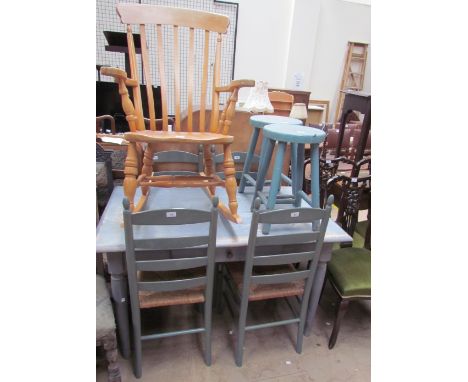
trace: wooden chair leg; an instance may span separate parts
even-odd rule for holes
[[[108,365],[107,370],[108,368],[108,382],[121,382],[121,378],[119,365],[117,361],[118,352],[117,349],[117,342],[115,332],[103,340],[103,346],[106,353],[106,357]]]
[[[142,171],[142,175],[143,174],[147,176],[151,176],[153,171],[153,161],[154,149],[151,144],[148,144],[144,154]],[[143,195],[147,195],[149,190],[149,186],[142,186],[141,189],[142,189],[142,193]]]
[[[245,330],[247,314],[248,304],[248,299],[243,298],[241,303],[238,328],[237,339],[235,354],[235,361],[237,366],[241,368],[243,361],[243,353],[245,338]]]
[[[236,197],[237,189],[237,183],[235,175],[235,165],[232,156],[231,148],[231,144],[224,144],[224,160],[223,164],[225,179],[225,186],[229,201],[229,208],[232,215],[236,220],[238,217],[237,213],[238,205]]]
[[[212,159],[211,146],[209,145],[203,145],[204,155],[204,169],[205,175],[210,176],[212,176],[214,172],[214,163]],[[216,186],[210,186],[209,189],[211,194],[214,195],[216,190]]]
[[[331,349],[334,347],[336,342],[338,333],[340,329],[341,321],[345,314],[348,308],[349,302],[349,300],[341,300],[337,309],[337,313],[334,324],[328,347]]]
[[[123,184],[125,196],[128,198],[130,205],[130,210],[133,211],[135,206],[134,205],[134,199],[136,191],[137,186],[138,166],[138,160],[136,144],[135,142],[129,142],[124,172],[125,176]]]

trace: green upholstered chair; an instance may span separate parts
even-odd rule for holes
[[[366,224],[356,223],[359,206],[360,195],[364,192],[370,192],[370,176],[362,178],[350,178],[343,176],[336,176],[329,181],[329,187],[335,182],[341,182],[342,196],[337,220],[348,233],[354,238],[352,247],[338,248],[332,251],[332,256],[327,269],[327,278],[341,301],[338,305],[334,324],[328,347],[332,349],[335,345],[341,323],[351,300],[371,299],[371,262],[370,239],[370,202],[368,212],[368,219]],[[363,226],[366,226],[365,240],[355,232],[358,226],[362,230]],[[361,246],[357,246],[358,242]]]

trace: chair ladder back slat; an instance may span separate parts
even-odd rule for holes
[[[218,133],[219,101],[219,93],[216,92],[215,89],[219,84],[220,73],[221,47],[222,35],[218,32],[216,42],[215,61],[213,79],[213,84],[212,107],[211,115],[210,132],[213,133]]]
[[[200,103],[200,121],[199,132],[205,132],[206,110],[206,100],[208,77],[209,53],[209,47],[210,31],[205,29],[204,48],[203,58],[202,81]]]
[[[272,235],[261,236],[257,237],[256,241],[257,245],[263,246],[264,245],[272,245],[283,244],[285,245],[290,244],[294,244],[300,242],[311,242],[317,240],[320,236],[320,232],[312,232],[306,233],[291,234],[281,235],[276,235],[272,236]]]
[[[194,53],[194,41],[195,33],[194,28],[189,28],[189,44],[188,67],[188,73],[187,71],[188,77],[187,83],[188,103],[188,131],[191,132],[193,131],[193,95],[194,73],[194,60],[195,62]]]
[[[162,24],[157,24],[156,26],[157,44],[157,48],[158,64],[160,81],[161,95],[161,103],[163,123],[163,131],[168,131],[168,121],[167,96],[167,89],[165,73],[164,57],[163,40]]]
[[[175,118],[175,131],[181,131],[181,123],[180,100],[180,59],[179,36],[179,29],[177,25],[173,25],[173,51],[174,73],[174,84]]]
[[[192,278],[177,280],[165,281],[143,282],[138,282],[137,285],[139,291],[164,292],[170,291],[174,291],[191,288],[203,285],[205,285],[207,281],[207,277],[206,276],[202,277]]]
[[[152,249],[156,248],[159,250],[182,249],[191,247],[204,246],[208,244],[208,236],[192,236],[190,237],[186,237],[151,239],[138,239],[134,240],[134,244],[136,249],[141,250]]]
[[[322,219],[325,215],[323,209],[301,208],[293,208],[295,209],[276,210],[260,212],[259,223],[279,224],[302,223],[310,223],[311,221],[318,220]]]
[[[251,276],[251,284],[267,284],[286,283],[300,280],[304,279],[308,277],[310,272],[309,270],[301,270],[303,271],[298,271],[283,273],[260,275]]]
[[[297,263],[305,261],[308,261],[312,259],[316,252],[314,251],[309,252],[287,253],[283,254],[260,256],[254,256],[253,262],[254,266],[274,265],[289,264]]]
[[[149,55],[147,47],[146,33],[144,24],[140,24],[141,48],[142,63],[144,71],[144,75],[146,84],[146,88],[148,101],[148,107],[150,123],[150,130],[156,130],[155,111],[153,92],[151,73]]]
[[[136,54],[133,35],[131,25],[127,25],[127,41],[129,52],[130,69],[131,73],[131,77],[137,84],[137,86],[133,87],[133,99],[134,103],[135,113],[137,117],[137,130],[145,130],[145,126],[143,116],[141,96],[140,90],[137,64],[136,59]]]
[[[171,259],[155,260],[137,261],[136,264],[136,269],[139,271],[152,271],[156,272],[165,271],[169,271],[202,267],[208,265],[208,256],[191,258]]]
[[[151,210],[134,213],[132,216],[132,225],[169,225],[192,224],[210,222],[210,212],[206,211],[190,209],[176,209],[169,209]]]

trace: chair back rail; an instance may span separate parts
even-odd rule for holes
[[[181,131],[181,97],[183,93],[187,95],[187,108],[188,116],[187,131],[194,131],[193,119],[194,105],[194,88],[195,68],[195,46],[203,46],[203,54],[201,70],[200,109],[200,121],[199,132],[205,131],[207,97],[211,94],[212,106],[210,125],[210,132],[227,134],[231,123],[226,123],[234,109],[237,91],[230,97],[221,116],[219,114],[219,94],[215,89],[219,87],[221,63],[221,50],[222,34],[226,34],[229,23],[229,18],[223,15],[180,8],[173,8],[162,6],[120,3],[116,6],[121,22],[127,25],[127,35],[129,50],[131,78],[139,83],[135,49],[132,31],[132,24],[138,24],[142,43],[142,61],[144,78],[147,84],[150,130],[156,129],[154,104],[152,94],[152,77],[150,63],[151,56],[148,47],[148,33],[150,26],[154,26],[156,37],[156,51],[161,91],[162,121],[162,129],[168,132],[168,85],[173,80],[174,90],[174,108],[175,118],[174,131]],[[133,89],[135,114],[138,121],[136,130],[142,130],[146,127],[140,121],[143,117],[140,90],[138,86]],[[212,33],[216,34],[213,71],[212,94],[207,91],[210,62],[210,38]],[[172,80],[165,67],[166,53],[164,47],[172,44],[172,55],[173,71]],[[181,76],[180,66],[182,53],[187,57],[187,75],[185,79]],[[182,28],[188,28],[188,47],[181,43],[180,36]],[[172,43],[163,33],[172,29]],[[186,92],[181,91],[183,84]],[[198,30],[205,31],[198,35]],[[204,42],[198,41],[203,37]]]

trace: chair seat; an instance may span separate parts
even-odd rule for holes
[[[344,297],[370,297],[371,293],[371,251],[365,248],[348,247],[335,250],[332,253],[332,257],[328,265],[328,272],[339,292]]]
[[[291,296],[302,295],[304,291],[304,280],[294,281],[294,282],[274,284],[253,284],[250,286],[249,301],[253,301],[271,299]],[[243,283],[244,263],[242,262],[236,262],[232,263],[227,263],[227,267],[230,274],[240,293],[242,290]],[[258,275],[267,274],[287,273],[293,270],[293,265],[279,265],[277,266],[270,266],[254,267],[252,276]]]
[[[96,275],[96,339],[99,340],[115,331],[116,326],[113,312],[109,294],[106,285],[104,278],[100,275]]]
[[[179,132],[173,131],[172,132],[166,131],[155,131],[148,130],[144,131],[132,132],[125,133],[124,137],[126,141],[132,142],[161,143],[161,142],[170,143],[195,143],[218,144],[233,143],[233,136],[207,132],[187,132],[183,131]]]
[[[306,126],[299,125],[277,124],[272,124],[264,127],[263,130],[264,137],[277,141],[302,144],[318,144],[324,141],[327,134],[322,130]]]
[[[255,115],[250,117],[250,126],[257,128],[262,128],[267,125],[272,124],[282,124],[299,125],[303,125],[301,120],[289,117],[274,115]]]
[[[201,303],[205,301],[205,285],[201,285],[193,288],[174,291],[161,292],[139,291],[139,296],[140,308],[152,308],[165,306],[178,305]],[[157,272],[150,272],[142,271],[138,273],[139,282],[162,281],[178,280],[206,276],[206,268],[200,268],[188,269],[175,271]]]

